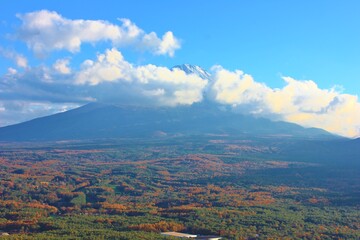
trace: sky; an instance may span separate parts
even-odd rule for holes
[[[234,1],[226,0],[138,1],[88,1],[84,7],[84,1],[1,1],[0,22],[0,127],[71,109],[92,102],[103,102],[119,104],[135,104],[173,107],[192,104],[208,100],[216,104],[227,105],[240,112],[261,117],[292,122],[308,127],[318,127],[343,136],[360,137],[360,27],[360,1],[309,0],[297,1],[274,0]],[[200,66],[212,75],[209,80],[170,67],[184,63]]]

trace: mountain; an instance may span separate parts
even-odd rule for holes
[[[123,138],[134,137],[142,137],[192,135],[202,135],[217,134],[233,136],[245,135],[250,136],[272,137],[276,136],[306,139],[333,139],[339,138],[321,129],[311,128],[307,129],[295,124],[284,122],[274,122],[267,119],[243,115],[233,112],[205,99],[202,103],[198,103],[191,106],[180,106],[175,108],[167,107],[161,107],[121,106],[97,103],[92,103],[72,110],[10,126],[0,128],[0,141],[35,141],[83,139]],[[189,74],[195,74],[205,79],[210,79],[211,75],[201,67],[188,64],[174,66],[172,69],[180,69]]]
[[[355,138],[357,139],[353,139],[349,141],[351,145],[353,145],[355,147],[360,147],[360,138]]]
[[[225,134],[232,136],[240,135],[261,136],[282,136],[311,139],[316,138],[326,139],[336,137],[323,130],[313,128],[307,129],[295,124],[284,122],[275,122],[262,118],[255,118],[251,116],[246,116],[229,111],[222,110],[219,106],[204,104],[194,104],[191,106],[183,106],[174,108],[168,107],[150,107],[120,106],[95,103],[91,103],[84,106],[65,112],[45,117],[38,118],[33,120],[18,124],[0,128],[0,141],[36,141],[82,139],[96,139],[107,138],[140,137],[191,135]]]

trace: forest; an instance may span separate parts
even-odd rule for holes
[[[219,235],[224,239],[360,239],[360,168],[353,161],[333,160],[329,154],[301,155],[296,147],[305,149],[308,144],[287,139],[235,138],[219,135],[203,137],[164,137],[149,139],[128,139],[85,141],[68,141],[33,143],[0,143],[0,233],[9,233],[8,239],[172,239],[159,234],[165,231],[176,231],[197,234]]]

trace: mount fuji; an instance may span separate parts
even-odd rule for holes
[[[36,141],[82,139],[92,139],[142,137],[192,135],[200,135],[219,134],[233,136],[241,135],[256,136],[283,136],[295,138],[320,139],[339,138],[324,130],[313,128],[305,128],[293,123],[283,122],[276,122],[263,118],[258,118],[248,115],[239,114],[229,110],[224,110],[223,106],[205,100],[205,101],[188,106],[166,107],[156,107],[94,103],[90,103],[78,108],[48,116],[34,119],[26,122],[0,128],[0,141]],[[172,67],[183,70],[188,74],[196,74],[202,78],[207,79],[211,78],[210,74],[198,66],[185,64]]]

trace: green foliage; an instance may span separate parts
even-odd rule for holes
[[[74,203],[74,206],[82,206],[86,204],[86,195],[82,192],[77,192],[75,197],[70,201],[73,205]]]

